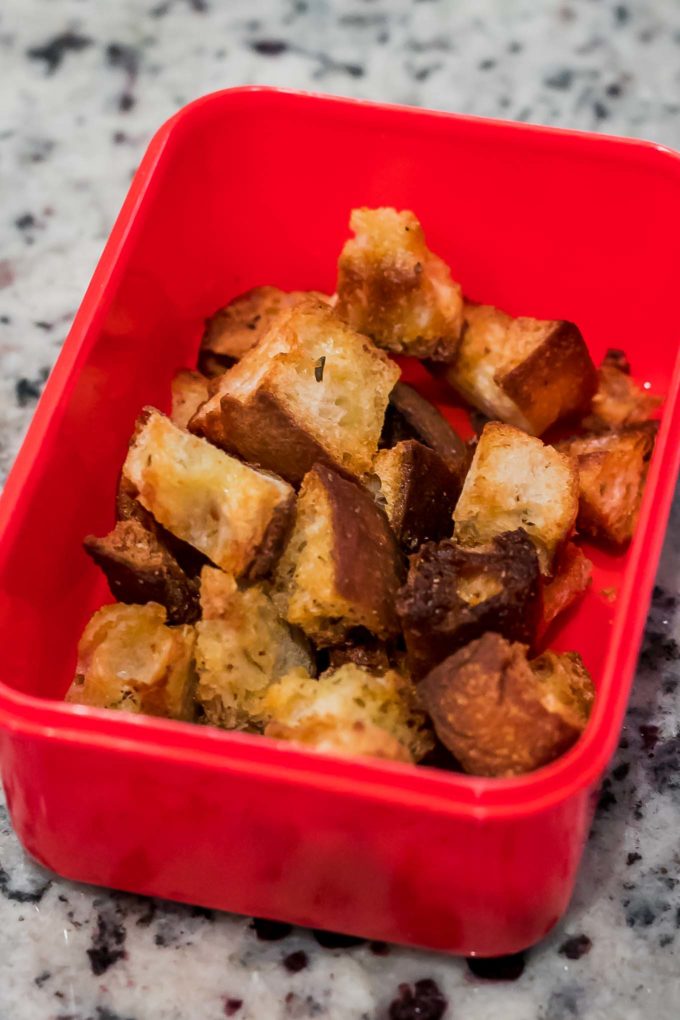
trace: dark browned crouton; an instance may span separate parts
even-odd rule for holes
[[[491,629],[510,639],[532,645],[538,621],[539,603],[539,565],[534,545],[522,529],[496,536],[488,545],[474,549],[462,548],[454,542],[427,543],[411,559],[408,578],[397,599],[397,608],[402,624],[412,676],[417,679],[459,648]]]
[[[434,451],[414,440],[405,440],[391,448],[380,451],[374,462],[373,471],[379,481],[378,501],[383,503],[389,522],[403,550],[407,553],[413,553],[426,541],[436,541],[450,536],[453,530],[452,514],[461,490],[461,482]]]
[[[352,210],[350,225],[356,236],[347,241],[341,253],[338,266],[338,313],[358,331],[371,337],[377,345],[393,352],[447,362],[455,355],[462,326],[463,297],[460,285],[452,279],[449,267],[428,249],[421,225],[412,212],[385,208],[372,209],[363,208]]]
[[[390,394],[381,441],[382,446],[388,448],[394,446],[400,441],[412,439],[418,441],[436,452],[446,464],[450,471],[462,482],[469,467],[472,455],[468,446],[434,405],[410,386],[398,381]]]
[[[547,653],[532,662],[527,661],[525,645],[509,642],[495,633],[488,633],[459,650],[430,672],[419,686],[424,703],[432,719],[439,738],[445,744],[467,772],[483,776],[512,776],[532,771],[562,755],[578,738],[586,725],[594,699],[594,688],[590,677],[577,653]]]
[[[592,578],[592,563],[578,546],[571,542],[567,542],[558,557],[554,577],[543,584],[542,595],[542,629],[544,630],[550,622],[580,598],[590,585]]]
[[[165,607],[169,624],[191,623],[199,617],[198,585],[184,573],[177,561],[160,539],[136,520],[119,521],[109,534],[101,538],[89,536],[83,541],[86,551],[105,573],[112,594],[121,602],[129,604],[155,602]]]
[[[276,583],[283,612],[289,623],[299,626],[319,645],[340,644],[354,628],[363,627],[378,638],[386,638],[396,634],[399,628],[394,603],[400,580],[400,554],[386,517],[363,486],[348,480],[322,465],[317,465],[305,477],[299,494],[293,531],[279,563]]]
[[[515,318],[491,306],[466,303],[463,335],[456,358],[444,369],[444,377],[468,402],[488,416],[538,436],[558,420],[584,411],[589,406],[597,385],[596,371],[582,335],[573,323],[524,317]]]
[[[631,540],[637,521],[649,463],[653,449],[657,426],[657,422],[645,422],[616,430],[573,438],[558,444],[558,448],[575,458],[578,466],[579,482],[579,509],[577,521],[578,530],[596,537],[600,537],[620,546]]]
[[[586,429],[599,430],[644,422],[651,419],[661,402],[661,398],[650,393],[638,386],[631,376],[631,368],[624,351],[609,349],[606,354],[598,370],[598,388],[593,398],[590,414],[583,419],[582,424]]]

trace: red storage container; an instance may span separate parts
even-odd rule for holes
[[[560,917],[569,900],[592,813],[594,791],[618,740],[678,467],[677,267],[680,261],[680,158],[652,144],[265,89],[236,89],[207,96],[182,110],[158,132],[144,158],[42,399],[0,507],[0,611],[3,669],[0,687],[0,749],[3,780],[14,827],[27,850],[43,864],[70,879],[462,954],[496,955],[519,950],[539,940]],[[519,313],[576,320],[596,358],[609,346],[626,348],[636,374],[666,399],[636,538],[625,556],[593,551],[597,574],[588,596],[563,624],[553,644],[580,650],[598,685],[598,701],[585,735],[566,756],[529,777],[493,781],[398,764],[317,755],[258,737],[68,705],[60,701],[72,677],[79,634],[93,609],[110,598],[100,575],[81,549],[82,536],[111,527],[116,481],[137,412],[149,402],[167,409],[171,375],[194,362],[205,315],[256,283],[331,291],[351,208],[358,205],[391,205],[416,211],[432,248],[449,262],[468,295]],[[613,585],[619,592],[614,603],[601,592]]]

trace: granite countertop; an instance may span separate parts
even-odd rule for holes
[[[672,0],[552,0],[424,0],[412,3],[400,0],[134,0],[5,0],[0,9],[0,474],[9,467],[145,145],[154,129],[186,100],[223,86],[258,82],[646,137],[680,148],[680,6]],[[447,1020],[638,1020],[676,1020],[680,1012],[680,655],[675,636],[680,632],[680,501],[675,504],[623,738],[604,787],[572,906],[556,931],[524,959],[506,960],[491,980],[472,973],[464,961],[376,944],[344,944],[303,931],[75,885],[46,873],[22,854],[0,799],[0,1020],[178,1020],[232,1016],[237,1020],[326,1017],[336,1020],[435,1020],[437,1011],[389,1008],[401,984],[433,978],[448,1001]]]

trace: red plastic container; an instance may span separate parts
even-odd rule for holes
[[[46,866],[71,879],[456,953],[494,955],[519,950],[542,938],[568,903],[591,817],[594,791],[618,739],[678,468],[677,266],[680,260],[680,158],[652,144],[264,89],[239,89],[210,95],[181,110],[150,144],[36,413],[0,507],[0,616],[3,669],[0,687],[1,770],[14,826],[26,849]],[[203,318],[233,295],[258,283],[331,290],[351,207],[363,204],[412,208],[422,220],[432,248],[449,261],[468,294],[516,312],[577,321],[597,358],[608,345],[626,348],[638,377],[667,397],[636,538],[625,557],[595,552],[596,578],[588,596],[557,633],[554,645],[579,649],[598,683],[599,697],[585,736],[564,758],[526,778],[492,781],[396,764],[318,756],[261,738],[72,706],[60,702],[73,673],[78,637],[92,610],[110,596],[81,547],[82,537],[111,527],[116,480],[137,412],[145,404],[168,405],[170,380],[177,367],[194,364]],[[600,592],[612,584],[619,592],[614,604]]]

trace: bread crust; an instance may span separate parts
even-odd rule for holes
[[[451,535],[453,528],[452,514],[461,490],[459,478],[452,473],[444,462],[434,451],[414,440],[405,440],[390,449],[381,451],[376,458],[373,469],[381,484],[381,494],[389,522],[402,549],[408,554],[413,553],[426,541],[438,541]]]
[[[631,376],[631,367],[624,352],[617,349],[608,349],[598,371],[598,387],[592,401],[591,413],[583,419],[582,424],[584,428],[595,431],[611,428],[620,428],[626,425],[637,424],[650,420],[661,403],[661,398],[650,393],[638,386]]]
[[[524,774],[546,764],[565,752],[577,740],[585,726],[594,697],[593,684],[578,655],[549,653],[531,663],[527,661],[525,647],[518,643],[510,643],[495,633],[487,634],[463,647],[430,672],[418,686],[439,738],[455,756],[466,772],[482,776],[508,776]]]
[[[192,623],[199,617],[198,585],[185,574],[174,557],[160,539],[136,520],[119,521],[110,533],[102,538],[87,536],[84,541],[85,550],[106,575],[111,592],[118,601],[129,604],[154,602],[166,607],[169,624]]]
[[[386,413],[381,445],[385,447],[391,447],[403,440],[414,439],[433,450],[445,463],[451,472],[462,482],[469,467],[472,456],[470,449],[436,407],[408,384],[398,381],[390,393],[389,404]]]
[[[629,542],[633,536],[639,513],[649,463],[653,450],[658,423],[653,420],[600,433],[574,437],[558,444],[558,448],[572,456],[577,463],[579,478],[579,507],[577,526],[579,531],[621,546]]]
[[[411,557],[408,578],[398,595],[397,606],[407,647],[410,670],[415,679],[420,679],[445,658],[464,645],[491,630],[512,641],[533,645],[539,616],[539,564],[534,546],[523,529],[498,536],[484,548],[464,549],[452,541],[425,544],[417,554]]]

